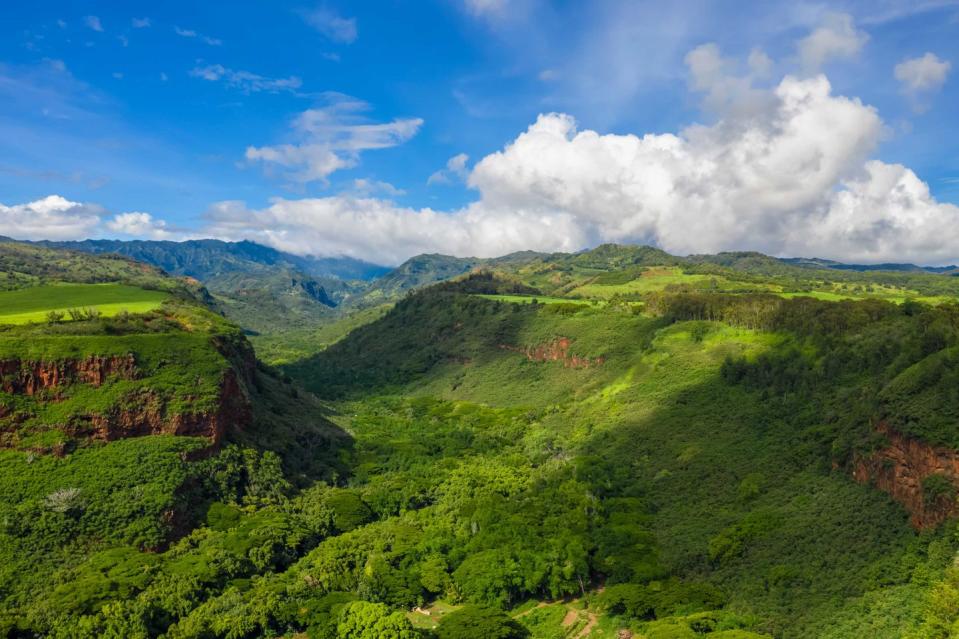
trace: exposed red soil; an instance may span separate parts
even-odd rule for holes
[[[73,419],[71,423],[62,425],[64,430],[72,436],[107,441],[131,437],[162,434],[207,437],[216,448],[228,429],[241,430],[252,422],[252,408],[240,377],[254,374],[244,364],[239,375],[233,367],[224,369],[215,410],[171,413],[159,395],[146,389],[126,398],[122,406],[115,406],[103,414],[92,414]],[[58,389],[75,384],[83,384],[99,387],[110,378],[137,379],[140,374],[133,354],[121,356],[90,356],[85,358],[50,362],[13,359],[0,360],[0,388],[7,393],[42,397],[41,401],[57,401]],[[10,412],[2,407],[0,418],[11,417]]]
[[[532,346],[516,346],[504,344],[499,345],[501,349],[524,354],[529,361],[542,362],[561,362],[565,368],[589,368],[602,365],[604,361],[603,357],[590,358],[569,353],[572,342],[571,338],[559,337],[548,342]]]
[[[923,493],[923,480],[933,475],[943,476],[959,488],[959,452],[947,447],[933,446],[895,431],[886,424],[880,423],[876,430],[883,434],[889,442],[888,446],[868,456],[861,456],[854,460],[853,477],[861,483],[870,483],[888,494],[909,512],[911,525],[918,530],[934,527],[956,514],[959,510],[955,497],[945,496],[930,501]]]

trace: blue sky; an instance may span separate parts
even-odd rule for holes
[[[416,249],[488,253],[524,247],[573,249],[601,241],[651,241],[675,250],[755,248],[777,252],[818,249],[774,235],[747,247],[751,237],[713,231],[698,244],[672,240],[663,220],[673,215],[668,202],[651,212],[657,220],[610,221],[571,207],[567,193],[542,194],[544,181],[506,184],[505,177],[544,174],[544,180],[570,182],[559,169],[504,153],[542,114],[561,113],[575,119],[578,132],[594,132],[611,145],[623,135],[684,134],[693,124],[739,131],[759,120],[765,98],[787,77],[828,77],[832,97],[844,96],[874,109],[881,121],[845,159],[820,195],[801,206],[808,224],[830,191],[848,190],[867,160],[904,165],[927,186],[941,224],[948,223],[959,196],[959,85],[953,76],[959,57],[959,1],[763,2],[742,11],[742,2],[542,2],[534,0],[204,3],[70,2],[18,3],[5,7],[0,23],[0,193],[1,231],[25,237],[44,233],[15,219],[19,207],[56,195],[105,223],[78,227],[81,234],[156,237],[215,234],[227,238],[248,237],[300,252],[338,252],[395,262]],[[842,244],[827,244],[817,253],[831,257],[952,259],[948,250],[888,241],[874,230],[889,221],[868,219]],[[772,206],[746,219],[762,234],[773,218],[796,219],[798,209]],[[339,212],[268,212],[278,199],[288,203],[318,202]],[[111,215],[147,212],[153,225],[106,224]],[[654,208],[635,188],[624,188],[625,207]],[[394,250],[356,239],[374,235],[391,240],[410,248]],[[306,234],[342,236],[337,242],[296,243]],[[857,252],[842,248],[865,233],[872,249]],[[629,175],[656,173],[657,167],[630,161]],[[705,44],[700,71],[697,77],[690,53]],[[421,225],[450,227],[425,238]],[[544,239],[533,229],[544,224],[555,231]],[[515,226],[503,210],[523,211]],[[863,133],[837,128],[837,138]],[[506,225],[510,232],[475,230]],[[900,234],[912,222],[896,221]],[[686,177],[670,176],[673,188]],[[50,228],[50,237],[70,234]]]

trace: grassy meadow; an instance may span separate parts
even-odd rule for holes
[[[62,313],[69,320],[68,309],[95,309],[103,316],[114,316],[123,311],[131,313],[142,313],[157,309],[170,294],[163,291],[149,290],[133,286],[112,283],[96,284],[58,283],[0,292],[0,323],[11,324],[22,324],[34,322],[45,322],[50,311]]]

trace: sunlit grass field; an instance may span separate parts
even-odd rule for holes
[[[21,324],[45,321],[50,311],[56,311],[66,314],[67,310],[73,308],[94,308],[104,316],[113,316],[123,311],[134,313],[146,312],[157,308],[170,295],[161,291],[148,290],[137,287],[118,284],[68,284],[64,283],[0,292],[0,323],[11,324]]]

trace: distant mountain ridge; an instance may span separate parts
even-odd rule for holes
[[[952,275],[959,274],[959,266],[955,265],[939,266],[923,266],[910,263],[852,264],[818,258],[777,258],[783,262],[791,265],[809,268],[822,268],[842,270],[867,271],[921,272]]]
[[[350,257],[320,257],[296,255],[250,241],[229,242],[213,239],[177,241],[160,240],[128,240],[41,241],[36,243],[47,247],[72,249],[94,254],[115,253],[155,265],[174,275],[186,275],[202,281],[228,272],[248,270],[251,264],[266,266],[283,266],[314,277],[330,277],[347,280],[371,280],[389,271],[386,267]]]

